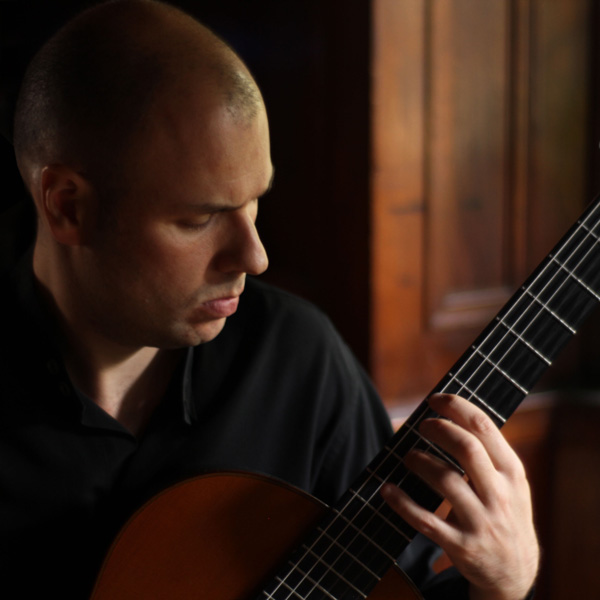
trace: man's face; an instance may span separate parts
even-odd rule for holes
[[[139,153],[129,177],[130,187],[124,198],[119,198],[115,213],[83,250],[80,272],[86,280],[84,301],[90,305],[89,319],[96,332],[126,347],[154,346],[166,348],[193,345],[213,339],[223,328],[226,318],[235,312],[246,274],[259,274],[267,268],[267,256],[255,228],[259,197],[268,190],[273,173],[270,155],[268,124],[264,109],[248,122],[238,123],[223,107],[197,110],[191,96],[186,99],[168,100],[161,105],[154,125]]]

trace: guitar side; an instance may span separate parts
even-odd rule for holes
[[[169,488],[151,500],[130,519],[115,541],[100,572],[91,600],[130,600],[134,598],[153,600],[177,598],[183,600],[202,597],[218,600],[250,600],[260,594],[261,586],[325,513],[325,506],[307,494],[283,483],[261,476],[243,473],[224,473],[196,477]],[[410,580],[398,569],[391,568],[369,596],[369,600],[419,600],[421,596]]]

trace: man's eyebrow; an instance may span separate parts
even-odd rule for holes
[[[180,202],[178,207],[194,213],[201,214],[232,211],[238,209],[238,206],[233,206],[227,203],[213,202],[203,202],[199,203],[193,202]],[[274,167],[268,184],[264,191],[257,197],[260,198],[268,193],[271,189],[273,184],[275,170]]]

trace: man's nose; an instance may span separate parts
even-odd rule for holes
[[[257,230],[253,214],[247,210],[241,210],[230,213],[231,221],[228,226],[227,239],[217,259],[217,268],[224,272],[234,272],[258,275],[264,272],[268,266],[268,257]]]

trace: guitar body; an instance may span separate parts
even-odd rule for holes
[[[218,600],[253,600],[261,593],[261,586],[324,514],[325,507],[311,496],[284,484],[264,477],[242,473],[226,473],[196,477],[168,489],[151,500],[131,518],[114,543],[101,571],[91,600],[130,600],[141,597],[145,600],[207,598]],[[421,597],[411,581],[398,569],[391,569],[368,597],[372,600],[416,600]]]

